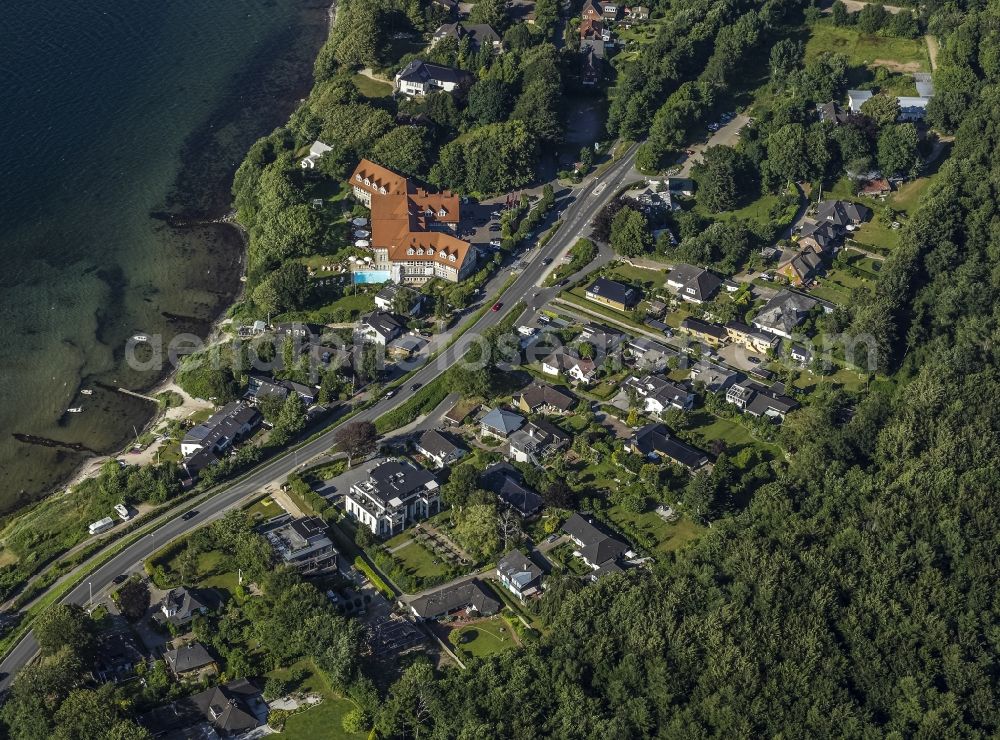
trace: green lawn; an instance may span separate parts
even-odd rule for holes
[[[823,276],[816,279],[817,285],[809,291],[817,297],[842,305],[847,305],[850,301],[854,290],[860,288],[873,288],[873,282],[857,276],[846,270],[833,267]]]
[[[632,283],[648,289],[649,286],[657,287],[662,287],[665,282],[666,272],[665,268],[657,270],[652,270],[625,264],[620,264],[609,270],[607,274],[609,278],[627,283]]]
[[[914,40],[863,34],[853,28],[835,26],[829,21],[823,21],[812,25],[810,37],[806,45],[805,56],[808,60],[824,52],[833,52],[847,55],[850,65],[858,67],[867,67],[884,62],[895,62],[899,64],[915,64],[916,68],[908,71],[928,71],[929,63],[925,42],[921,39]]]
[[[511,626],[502,618],[496,618],[490,621],[479,622],[462,628],[458,630],[458,645],[464,651],[476,657],[485,658],[491,655],[517,647]]]
[[[753,437],[745,426],[735,420],[717,417],[704,410],[700,410],[687,415],[684,431],[692,432],[702,436],[707,444],[715,440],[722,440],[727,446],[730,455],[747,445],[753,445],[757,447],[770,457],[780,457],[781,451],[776,445],[759,440]]]
[[[412,576],[420,579],[441,577],[447,575],[448,571],[447,565],[434,553],[415,540],[412,543],[391,554],[404,570]]]
[[[756,220],[759,224],[768,225],[774,223],[785,225],[790,224],[794,218],[799,206],[797,193],[794,189],[788,192],[797,198],[779,213],[777,210],[780,206],[782,195],[767,193],[738,209],[731,211],[726,211],[715,213],[709,211],[696,201],[695,210],[707,219],[720,220],[738,219],[743,220]],[[775,211],[773,218],[771,212]]]
[[[630,525],[657,540],[656,552],[667,552],[677,550],[698,538],[703,531],[701,527],[689,519],[683,516],[673,522],[667,522],[653,511],[649,511],[638,514],[626,510],[619,506],[615,506],[608,510],[608,516],[622,531],[627,532]]]
[[[273,318],[277,321],[302,321],[321,324],[346,322],[356,320],[361,314],[366,313],[374,309],[374,299],[372,295],[360,292],[356,295],[347,295],[317,308],[306,311],[290,312]]]
[[[254,520],[266,521],[286,512],[270,497],[266,497],[251,505],[247,510],[247,514]]]
[[[282,732],[268,736],[288,740],[312,740],[319,738],[334,740],[363,740],[368,737],[368,733],[350,733],[343,729],[343,717],[355,707],[351,700],[327,695],[322,703],[289,717]]]
[[[379,98],[390,97],[393,93],[393,87],[391,84],[372,79],[359,73],[353,76],[352,80],[362,95],[368,98]]]

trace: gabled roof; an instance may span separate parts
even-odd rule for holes
[[[394,336],[402,331],[404,327],[390,314],[379,311],[374,311],[363,319],[362,325],[370,327],[377,331],[382,337],[390,337]]]
[[[414,613],[426,619],[431,619],[464,608],[473,608],[481,614],[488,616],[497,613],[504,605],[492,595],[477,578],[424,595],[412,600],[410,606]]]
[[[570,347],[563,346],[556,349],[547,357],[543,361],[544,364],[555,367],[561,371],[567,371],[575,367],[579,367],[583,375],[587,376],[593,372],[596,368],[596,363],[591,359],[581,358],[576,350]]]
[[[459,453],[464,452],[463,448],[455,443],[447,436],[437,430],[432,429],[424,432],[421,436],[418,442],[418,447],[423,450],[433,455],[442,457]]]
[[[524,424],[525,418],[513,412],[498,407],[491,410],[481,419],[481,424],[492,430],[502,433],[506,436],[520,428]]]
[[[771,298],[754,319],[754,324],[764,329],[777,330],[788,333],[803,321],[808,314],[817,303],[815,299],[785,290]]]
[[[523,517],[531,516],[542,508],[544,501],[538,494],[524,485],[523,477],[518,470],[508,463],[503,462],[492,465],[486,469],[481,477],[482,482],[485,488],[494,493],[508,506],[515,510]]]
[[[528,408],[533,410],[545,406],[550,406],[566,412],[572,407],[576,400],[574,395],[545,383],[534,381],[513,398],[518,402],[524,401]]]
[[[827,200],[819,203],[816,210],[816,221],[828,221],[838,226],[857,225],[871,216],[871,210],[865,206],[850,201],[834,200]]]
[[[245,679],[239,679],[214,687],[155,709],[140,717],[139,722],[153,733],[159,735],[174,731],[182,731],[202,722],[207,722],[224,735],[240,734],[260,726],[266,721],[268,708],[257,687]],[[195,737],[181,732],[177,737]]]
[[[593,518],[585,517],[578,513],[574,513],[563,525],[562,529],[581,544],[580,553],[592,564],[599,567],[610,561],[616,560],[629,549],[628,545],[607,533]]]
[[[518,550],[513,550],[498,561],[497,568],[499,573],[518,585],[522,590],[543,574],[542,569]]]
[[[593,295],[628,306],[637,304],[641,297],[641,291],[635,287],[623,284],[600,276],[586,289],[586,293]]]
[[[665,425],[657,423],[651,423],[637,430],[633,436],[631,443],[633,448],[644,455],[653,454],[668,458],[692,470],[702,467],[709,461],[707,454],[677,439],[671,437]]]
[[[164,597],[163,604],[167,605],[170,610],[182,615],[186,615],[197,610],[209,608],[208,600],[198,591],[182,587],[178,587],[170,590]]]
[[[723,283],[722,279],[706,269],[686,264],[678,264],[667,275],[668,284],[675,286],[679,296],[699,301],[706,301],[710,299]]]
[[[164,653],[164,659],[175,673],[183,673],[196,670],[212,664],[215,660],[200,642],[192,642]]]
[[[458,84],[472,78],[471,74],[460,69],[418,60],[413,60],[402,70],[397,75],[397,79],[404,81],[421,83],[430,82],[440,82]]]
[[[725,339],[728,335],[724,327],[690,316],[682,320],[679,328],[689,331],[707,335],[720,340]]]
[[[818,111],[820,120],[840,124],[847,122],[849,118],[849,113],[842,110],[839,104],[835,101],[831,101],[818,106]]]

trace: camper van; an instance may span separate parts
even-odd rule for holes
[[[128,506],[123,503],[118,503],[114,508],[119,517],[123,521],[128,521],[132,518],[132,514]]]
[[[106,517],[98,521],[94,522],[89,525],[89,531],[90,535],[95,535],[110,530],[114,525],[114,520],[110,517]]]

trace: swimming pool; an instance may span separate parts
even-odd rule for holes
[[[360,270],[352,272],[352,281],[356,284],[367,284],[387,282],[391,280],[391,275],[390,271],[384,270]]]

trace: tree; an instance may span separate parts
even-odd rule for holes
[[[708,473],[701,471],[693,475],[685,487],[682,500],[685,507],[694,517],[700,520],[705,520],[709,516],[715,495],[713,481]]]
[[[512,95],[509,87],[503,80],[487,78],[479,81],[469,89],[465,114],[470,123],[476,126],[498,123],[504,121],[510,113],[512,102]],[[518,24],[512,28],[508,35],[516,29],[527,29],[523,24]]]
[[[797,182],[810,179],[811,171],[806,145],[806,140],[804,128],[801,124],[785,124],[769,135],[767,146],[767,166],[769,172],[783,182]]]
[[[801,42],[790,39],[779,39],[771,49],[769,63],[772,83],[779,89],[783,87],[788,77],[799,68],[803,58],[804,52]]]
[[[884,174],[888,175],[903,174],[909,176],[915,175],[919,169],[920,159],[918,148],[918,137],[914,124],[906,123],[884,127],[879,135],[877,160]]]
[[[145,580],[134,576],[124,583],[118,590],[116,599],[122,614],[132,621],[140,619],[148,608],[150,604],[150,593],[148,585]]]
[[[694,177],[698,180],[699,192],[699,199],[705,207],[714,212],[734,210],[739,204],[740,196],[752,191],[749,181],[749,164],[737,150],[726,146],[711,146],[704,151],[703,158],[693,168]]]
[[[864,101],[860,108],[860,113],[870,119],[880,128],[893,124],[899,116],[900,108],[897,98],[883,93],[879,93]]]
[[[489,25],[499,31],[506,27],[508,18],[506,4],[506,0],[478,0],[471,12],[470,19],[473,23]]]
[[[304,429],[307,421],[305,405],[301,397],[296,392],[289,392],[282,406],[281,411],[275,423],[275,431],[279,432],[286,438],[293,437]]]
[[[378,437],[377,429],[373,423],[368,421],[353,421],[345,424],[338,429],[334,436],[336,448],[348,455],[348,467],[351,467],[353,456],[368,454],[374,450]]]
[[[638,257],[651,251],[653,242],[646,218],[641,212],[626,207],[621,209],[613,218],[611,228],[610,245],[617,253],[631,257]]]
[[[459,393],[463,398],[489,397],[492,389],[492,380],[490,372],[487,367],[472,368],[459,365],[452,369],[451,373],[452,381],[451,385],[455,392]]]
[[[882,5],[874,3],[866,3],[858,13],[856,19],[856,25],[861,32],[866,34],[873,35],[877,33],[885,27],[889,22],[890,18],[890,14]]]
[[[471,504],[458,513],[456,524],[453,531],[456,539],[462,547],[474,557],[479,558],[489,557],[498,551],[500,542],[497,527],[497,520],[496,507],[492,504]]]
[[[506,552],[520,541],[523,536],[520,524],[520,517],[511,509],[505,508],[498,514],[497,521],[497,530],[501,545],[501,549]]]
[[[373,144],[370,155],[372,160],[388,168],[406,175],[417,177],[427,176],[429,141],[426,129],[418,126],[401,126],[392,129]]]
[[[431,168],[430,179],[434,184],[462,192],[477,193],[498,193],[512,190],[527,184],[534,177],[534,160],[536,152],[536,138],[523,121],[513,120],[507,122],[487,125],[472,130],[441,148],[438,162]]]
[[[33,627],[33,632],[42,656],[52,655],[67,646],[85,661],[93,654],[94,644],[93,623],[81,606],[74,604],[56,604],[45,611],[37,618]]]
[[[846,6],[842,0],[835,0],[832,6],[832,19],[835,26],[847,26],[852,24],[853,19]]]
[[[473,465],[468,464],[458,466],[452,469],[448,480],[442,488],[446,502],[453,507],[460,509],[479,489],[479,473]]]

